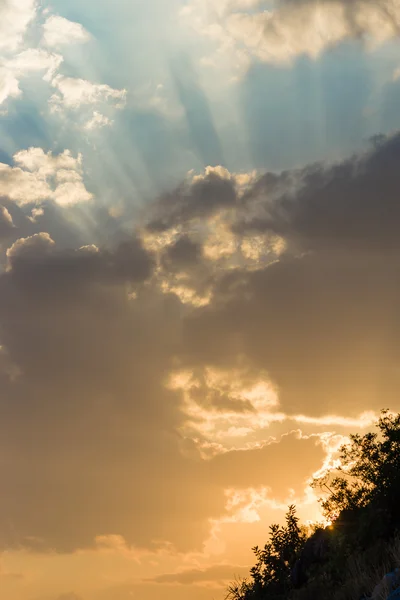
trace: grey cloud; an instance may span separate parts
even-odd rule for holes
[[[47,232],[41,232],[25,238],[20,238],[13,243],[7,251],[6,254],[11,266],[17,264],[21,261],[21,262],[39,259],[51,251],[52,246],[54,246],[54,242]]]
[[[171,269],[189,267],[197,263],[201,259],[202,248],[201,244],[191,240],[189,236],[185,235],[179,238],[175,243],[167,247],[162,256],[162,261],[164,268]]]
[[[396,341],[400,332],[396,306],[400,303],[400,269],[398,224],[400,220],[400,134],[389,137],[375,136],[369,150],[336,164],[316,164],[294,171],[267,174],[259,178],[244,197],[242,206],[237,205],[236,218],[233,228],[238,237],[256,232],[268,236],[272,233],[284,236],[288,248],[278,262],[252,272],[244,267],[220,272],[214,280],[213,295],[209,305],[195,310],[184,319],[184,345],[182,363],[194,368],[207,364],[229,369],[237,364],[238,356],[246,356],[254,368],[265,370],[277,387],[283,409],[291,414],[301,412],[317,415],[344,411],[353,415],[370,408],[379,409],[383,403],[397,409],[400,372],[397,366],[400,356]]]
[[[400,133],[390,137],[378,136],[372,140],[372,149],[342,162],[334,164],[315,164],[290,174],[284,173],[280,176],[268,174],[260,178],[246,198],[247,214],[240,215],[236,226],[236,231],[271,231],[300,242],[305,249],[317,250],[322,248],[378,250],[397,250],[399,246],[398,224],[400,217],[400,203],[398,199],[400,187]]]
[[[185,322],[187,345],[186,359],[190,364],[209,363],[228,368],[236,363],[238,355],[245,355],[254,367],[267,371],[273,382],[277,385],[282,408],[289,413],[305,412],[319,415],[344,411],[353,415],[370,408],[379,409],[382,403],[398,408],[398,389],[400,374],[397,365],[400,358],[396,340],[400,332],[400,322],[395,308],[400,300],[399,268],[398,258],[370,253],[320,254],[299,258],[286,258],[267,268],[254,273],[238,272],[230,276],[230,285],[234,287],[234,293],[225,301],[226,293],[215,292],[213,304],[198,311]]]
[[[1,412],[0,432],[1,476],[4,486],[0,499],[0,511],[4,518],[0,526],[0,544],[2,548],[24,547],[43,552],[52,549],[63,553],[92,545],[97,535],[117,534],[138,547],[154,548],[164,540],[171,541],[179,550],[199,549],[209,534],[209,520],[225,514],[224,479],[219,464],[201,460],[196,449],[188,457],[179,429],[185,421],[180,393],[166,389],[164,384],[182,351],[182,305],[173,295],[163,295],[148,281],[142,286],[144,276],[150,274],[148,259],[137,240],[111,251],[88,249],[60,253],[44,234],[15,244],[10,254],[11,268],[0,276],[0,328],[5,360],[0,360]],[[256,468],[251,476],[250,463],[257,463],[257,452],[248,457],[249,468],[245,480],[236,468],[228,481],[233,485],[267,482],[268,477]],[[305,461],[301,473],[306,477],[319,460],[316,454],[316,463]],[[136,297],[129,299],[127,281],[135,285]],[[289,468],[288,457],[283,452],[281,469]],[[274,486],[271,473],[271,486],[279,495],[282,483]],[[231,465],[242,456],[237,454],[229,457]],[[298,447],[299,441],[293,439],[293,452]]]
[[[97,250],[95,246],[89,246],[76,250],[58,251],[49,234],[43,232],[24,238],[18,239],[7,251],[7,257],[15,279],[21,281],[23,285],[28,285],[29,275],[35,274],[35,281],[31,282],[34,288],[49,285],[55,294],[59,294],[63,288],[80,281],[83,286],[93,283],[107,283],[140,282],[149,278],[153,268],[153,260],[150,254],[143,249],[139,240],[133,238],[128,242],[122,242],[113,250]]]
[[[235,206],[237,198],[234,182],[221,176],[212,170],[203,178],[198,179],[192,184],[184,183],[175,190],[161,197],[152,207],[153,216],[151,216],[147,225],[150,230],[157,231],[163,231],[175,226],[184,224],[188,220],[198,217],[203,218],[211,215],[222,208]]]
[[[10,458],[2,463],[1,471],[7,482],[7,492],[0,501],[6,517],[1,527],[0,538],[3,547],[22,544],[38,549],[70,550],[93,543],[95,536],[102,533],[121,532],[139,545],[150,545],[152,539],[175,538],[173,519],[165,520],[159,511],[160,497],[167,513],[175,510],[176,499],[172,489],[168,500],[169,483],[181,477],[194,482],[180,456],[179,437],[173,433],[178,419],[178,397],[164,388],[163,382],[175,341],[176,320],[171,299],[154,296],[129,302],[124,284],[125,278],[142,280],[149,267],[143,270],[143,252],[136,242],[112,253],[83,251],[66,254],[12,256],[12,270],[0,276],[1,299],[0,303],[1,341],[7,352],[5,364],[1,371],[2,452]],[[8,363],[18,366],[19,375],[10,381]],[[159,515],[150,527],[145,515]],[[182,503],[188,494],[181,487]],[[172,317],[164,323],[167,313]]]
[[[186,183],[157,202],[153,208],[157,217],[149,220],[149,229],[163,230],[188,224],[194,218],[204,218],[226,207],[235,208],[237,217],[231,228],[238,234],[257,232],[274,233],[287,237],[289,241],[301,244],[302,249],[311,250],[333,247],[344,249],[359,248],[384,251],[398,248],[397,223],[400,217],[400,204],[398,200],[400,177],[398,166],[400,158],[400,133],[389,137],[377,136],[371,140],[371,148],[338,163],[316,163],[300,169],[276,173],[268,172],[260,177],[239,201],[233,181],[220,177],[215,171],[192,184]],[[183,247],[186,242],[179,242],[175,254]]]

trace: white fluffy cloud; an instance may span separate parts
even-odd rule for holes
[[[43,79],[49,81],[62,62],[62,57],[58,54],[50,53],[41,49],[28,49],[21,52],[9,60],[4,62],[2,67],[0,67],[0,104],[3,104],[8,98],[16,97],[21,94],[20,83],[22,78],[45,70]]]
[[[93,111],[93,117],[86,123],[85,128],[87,130],[91,130],[101,128],[103,127],[112,125],[112,120],[108,118],[108,117],[97,111]]]
[[[0,0],[0,51],[15,51],[22,42],[25,32],[29,24],[35,17],[37,4],[36,0]]]
[[[19,51],[24,39],[25,34],[29,25],[35,18],[37,5],[36,0],[0,0],[0,106],[9,98],[14,98],[20,95],[21,91],[19,86],[21,78],[34,72],[46,71],[45,76],[51,77],[62,62],[62,57],[58,55],[49,53],[40,49],[27,49]]]
[[[110,117],[97,110],[98,107],[102,107],[106,111],[124,108],[126,101],[126,89],[115,89],[106,84],[96,84],[80,78],[73,78],[58,74],[52,79],[52,86],[57,90],[51,97],[49,101],[52,111],[62,113],[66,111],[80,111],[84,122],[84,128],[88,131],[112,125],[113,121]]]
[[[38,48],[36,49],[30,48],[19,53],[11,60],[7,64],[8,68],[19,75],[26,75],[30,73],[41,71],[46,71],[45,76],[46,80],[49,82],[63,61],[62,55],[55,53],[50,53],[45,50]]]
[[[79,23],[71,21],[59,15],[51,15],[46,21],[43,27],[43,42],[48,46],[53,47],[71,43],[83,43],[89,41],[90,37],[91,37],[88,31]]]
[[[45,200],[49,199],[63,206],[71,205],[90,200],[93,196],[85,187],[82,176],[82,156],[80,155],[76,158],[67,150],[56,156],[50,152],[46,153],[40,148],[32,148],[14,154],[14,162],[16,166],[12,167],[6,164],[0,163],[0,195],[5,196],[19,204],[39,203]]]
[[[105,84],[91,82],[83,78],[68,77],[58,72],[64,57],[58,52],[52,52],[50,48],[58,48],[67,44],[88,42],[92,37],[80,23],[70,21],[60,15],[49,15],[43,26],[43,36],[39,46],[33,47],[28,46],[26,33],[31,22],[38,29],[37,12],[38,5],[37,0],[0,0],[0,106],[8,100],[22,95],[21,80],[25,77],[44,73],[43,80],[49,83],[56,90],[49,100],[53,112],[75,111],[82,108],[80,123],[87,131],[111,125],[113,121],[104,111],[94,110],[95,106],[104,105],[106,111],[110,106],[114,109],[120,109],[124,107],[126,99],[126,90],[117,90]]]
[[[53,80],[52,85],[59,91],[51,97],[51,102],[55,108],[62,106],[71,109],[76,109],[83,105],[105,103],[114,103],[115,108],[122,108],[125,102],[126,96],[126,90],[117,90],[105,84],[95,84],[84,79],[67,77],[58,74]]]

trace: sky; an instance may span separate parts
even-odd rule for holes
[[[223,600],[229,582],[246,574],[253,563],[252,547],[266,543],[270,524],[282,522],[288,504],[295,503],[303,524],[322,520],[317,490],[310,488],[311,480],[337,464],[338,449],[352,433],[369,431],[382,408],[399,411],[400,357],[400,201],[400,0],[0,0],[0,561],[0,597],[15,600]]]

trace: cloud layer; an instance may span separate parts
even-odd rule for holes
[[[155,203],[159,219],[110,249],[89,245],[65,251],[44,231],[20,238],[5,208],[2,218],[16,240],[7,246],[5,270],[0,276],[0,326],[5,360],[0,363],[3,394],[1,435],[3,451],[2,480],[6,483],[0,506],[9,519],[1,532],[2,545],[70,551],[91,546],[99,535],[119,534],[134,546],[153,548],[168,541],[181,550],[200,549],[209,534],[212,520],[233,518],[226,497],[227,490],[267,489],[270,498],[282,503],[293,493],[301,497],[307,477],[321,467],[326,450],[319,433],[330,423],[335,427],[350,427],[364,410],[379,410],[383,400],[394,409],[399,378],[397,344],[398,252],[395,228],[398,182],[399,136],[378,139],[369,151],[335,165],[313,165],[297,171],[256,176],[231,175],[223,169],[208,169],[203,176],[190,176],[184,185]],[[44,181],[60,173],[74,173],[79,162],[68,153],[55,156],[32,149],[15,157],[21,171]],[[206,285],[209,293],[201,306],[183,292],[188,289],[200,296]],[[21,204],[25,193],[10,187],[2,193]],[[216,232],[224,230],[227,237],[222,246],[209,246]],[[246,244],[253,234],[257,241],[251,252]],[[352,416],[348,422],[333,414]],[[302,467],[293,463],[300,454]]]

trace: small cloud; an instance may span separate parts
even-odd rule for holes
[[[32,223],[36,223],[38,218],[41,216],[43,216],[44,212],[43,208],[33,208],[31,212],[31,216],[28,216],[28,218]]]
[[[59,15],[53,15],[48,17],[43,27],[43,42],[48,46],[53,47],[68,44],[72,42],[79,43],[85,43],[91,39],[90,33],[79,23],[71,21]]]
[[[92,130],[102,128],[106,126],[111,126],[113,123],[113,121],[104,115],[98,112],[99,111],[94,111],[93,116],[86,124],[85,127],[86,130]]]
[[[115,89],[105,84],[96,84],[86,80],[78,78],[67,77],[59,74],[53,79],[52,83],[53,87],[57,89],[57,93],[52,96],[50,100],[53,110],[57,110],[61,108],[76,109],[83,105],[90,105],[102,103],[107,103],[111,104],[116,108],[124,108],[126,100],[126,90],[122,89]]]

